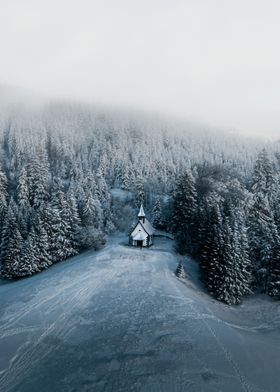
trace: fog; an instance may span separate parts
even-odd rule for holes
[[[50,97],[85,100],[101,104],[164,114],[248,134],[280,134],[280,78],[279,74],[280,64],[279,46],[280,28],[280,3],[276,0],[124,0],[1,0],[0,27],[0,83],[30,90]]]

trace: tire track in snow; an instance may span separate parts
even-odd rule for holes
[[[33,332],[39,329],[41,327],[39,326],[31,326],[27,327],[20,327],[12,329],[5,331],[1,334],[0,339],[5,338],[7,337],[16,335],[29,332]]]
[[[67,306],[69,308],[64,312],[54,321],[48,327],[40,336],[37,340],[30,345],[28,347],[20,356],[16,356],[15,360],[11,360],[10,365],[0,376],[0,391],[8,392],[15,388],[23,377],[26,377],[36,364],[46,357],[53,349],[51,345],[48,348],[42,347],[43,350],[39,350],[39,345],[43,346],[44,340],[54,332],[55,336],[62,337],[65,330],[65,324],[67,321],[67,314],[73,314],[73,308],[79,308],[83,301],[86,294],[92,295],[94,291],[99,289],[103,285],[104,285],[114,278],[118,271],[112,271],[110,275],[108,272],[102,282],[96,284],[95,286],[91,284],[80,289],[72,298],[68,297],[64,303],[58,302],[61,307]],[[89,277],[87,276],[82,282],[88,281]],[[77,284],[69,285],[69,287],[76,286]],[[62,292],[60,290],[57,296]],[[57,349],[60,346],[56,346]]]
[[[156,320],[154,324],[151,323],[151,316],[158,313],[159,308],[165,309],[164,295],[159,301],[157,295],[152,295],[155,291],[155,287],[154,283],[159,280],[162,284],[162,273],[163,271],[168,285],[171,278],[169,269],[161,270],[159,276],[158,266],[154,265],[153,260],[145,259],[141,253],[141,259],[137,258],[137,265],[139,266],[141,261],[141,272],[147,273],[150,279],[148,285],[142,286],[142,292],[139,288],[136,296],[129,296],[129,300],[124,304],[122,301],[122,306],[130,308],[129,317],[130,323],[126,327],[126,331],[118,345],[118,350],[125,355],[130,350],[135,358],[149,356],[149,351],[157,353],[161,351],[165,351],[165,343],[158,345],[158,338],[153,333],[151,343],[146,350],[143,350],[143,345],[136,343],[141,341],[142,337],[148,338],[148,334],[151,330],[160,325],[160,322]],[[138,384],[141,379],[142,375],[133,373],[134,367],[128,361],[121,361],[118,370],[118,374],[108,379],[108,373],[104,377],[105,385],[96,389],[103,392],[114,392],[127,389],[129,384],[131,391]],[[176,385],[179,385],[178,390],[186,390],[189,385],[189,380],[185,379],[180,372],[176,377]],[[169,333],[174,334],[172,327],[163,336],[169,335]],[[205,364],[198,358],[198,362],[206,368]],[[160,379],[160,388],[163,388],[164,382]],[[161,292],[162,286],[161,284],[158,291]],[[177,350],[176,356],[182,352]],[[136,384],[131,384],[133,379]],[[134,259],[136,258],[134,250]],[[170,258],[169,252],[166,252]],[[156,375],[151,373],[152,377]],[[125,380],[124,384],[121,380]],[[145,275],[145,280],[148,278]],[[171,320],[167,319],[168,323]],[[183,297],[176,297],[181,299]]]
[[[188,304],[193,313],[187,312],[188,316],[195,320],[201,320],[204,316],[199,314],[198,313],[194,308],[192,304],[194,300],[191,300],[185,297],[184,296],[183,298],[176,285],[176,291],[181,295],[174,295],[168,294],[168,298],[170,298],[174,299],[178,301],[179,299],[179,304],[183,303]],[[209,372],[209,367],[205,361],[203,360],[203,356],[199,356],[194,349],[193,354],[198,362],[201,366],[201,368],[205,373]],[[172,280],[172,285],[174,288],[174,278],[178,279],[175,274],[171,274],[169,269],[167,268],[165,272],[166,278],[168,281]],[[183,356],[181,356],[181,361],[183,361]],[[184,310],[184,317],[186,313],[184,308]],[[197,330],[197,335],[199,335],[199,333]],[[181,383],[182,385],[182,380]]]
[[[75,276],[75,271],[70,274],[71,268],[67,270],[69,275],[62,288],[52,296],[54,300],[42,311],[47,313],[65,306],[65,312],[59,315],[53,323],[47,325],[47,329],[36,340],[21,347],[11,361],[7,376],[0,374],[0,392],[14,392],[21,381],[46,357],[50,354],[53,348],[48,346],[48,337],[52,336],[65,339],[70,331],[64,328],[69,319],[83,304],[89,296],[93,296],[103,284],[107,284],[117,276],[123,279],[132,272],[134,281],[129,275],[124,284],[122,295],[117,298],[109,291],[109,306],[116,304],[115,315],[120,311],[128,311],[126,320],[116,317],[115,323],[120,319],[121,338],[118,346],[113,345],[115,355],[108,355],[109,372],[103,376],[101,372],[100,378],[104,383],[94,385],[93,391],[115,392],[122,389],[124,385],[129,389],[137,390],[142,381],[150,383],[149,367],[146,374],[140,374],[134,371],[141,357],[149,356],[148,350],[155,348],[160,351],[170,347],[170,340],[167,346],[164,339],[158,345],[151,334],[154,327],[160,325],[160,321],[152,322],[152,317],[159,309],[164,310],[164,302],[166,297],[174,298],[174,309],[180,306],[180,323],[182,319],[184,308],[182,303],[188,304],[187,311],[189,317],[203,321],[197,323],[196,335],[191,335],[196,339],[200,330],[205,333],[205,329],[210,333],[221,352],[230,365],[229,372],[231,377],[242,386],[243,392],[267,392],[249,384],[243,375],[228,349],[223,343],[210,323],[211,319],[221,321],[213,315],[198,311],[195,307],[194,302],[185,297],[167,265],[168,259],[176,257],[170,251],[163,255],[160,250],[153,250],[161,260],[163,264],[147,256],[145,260],[141,260],[144,255],[152,254],[151,250],[139,252],[139,257],[135,257],[137,251],[115,246],[114,253],[110,270],[106,268],[101,271],[90,268],[83,272],[83,278]],[[93,305],[101,306],[102,314],[108,326],[105,330],[104,337],[109,337],[109,343],[114,343],[109,334],[112,330],[116,331],[118,324],[110,325],[110,310],[103,301],[103,293]],[[174,378],[170,381],[170,376],[166,376],[168,382],[172,381],[176,390],[184,391],[188,390],[184,376],[185,372],[180,369],[180,373],[170,373]],[[164,322],[171,331],[176,324],[176,317],[173,323],[169,314],[164,313]],[[113,256],[104,252],[95,260],[101,265]],[[198,352],[193,349],[193,354],[204,369],[209,370],[209,363],[207,367]],[[166,391],[164,384],[165,378],[154,379],[158,390]],[[121,358],[119,370],[110,369],[110,361]],[[177,356],[176,361],[184,361],[186,357],[179,349],[174,351]],[[137,282],[136,273],[141,281],[143,273],[143,283],[136,289]],[[172,304],[169,300],[166,310],[172,312]],[[163,282],[159,285],[153,286],[158,278]],[[73,277],[73,283],[67,284],[68,279]],[[148,358],[144,362],[145,367],[150,363]],[[158,299],[157,294],[161,293],[162,288],[162,298]],[[119,353],[129,354],[119,358]],[[122,376],[127,377],[127,381],[121,381]],[[79,384],[79,391],[83,390],[83,386]],[[141,266],[131,268],[132,264]],[[16,328],[5,331],[17,331]],[[151,376],[158,376],[154,371]],[[84,388],[88,391],[88,383]],[[34,311],[34,305],[29,307]],[[101,278],[103,282],[96,282]],[[122,259],[119,267],[119,258]],[[144,345],[142,339],[145,335]],[[160,331],[165,332],[165,327]],[[174,292],[174,296],[168,295]],[[134,354],[137,362],[134,362]],[[53,280],[58,283],[58,279]],[[59,348],[59,344],[54,349]],[[127,383],[132,380],[132,384]],[[71,297],[66,296],[70,293]]]
[[[85,278],[80,281],[73,280],[68,284],[63,284],[63,280],[61,283],[59,280],[59,275],[57,278],[57,284],[54,288],[54,293],[45,297],[40,300],[36,302],[31,303],[28,307],[24,307],[23,311],[17,311],[17,315],[7,322],[1,325],[1,331],[8,329],[30,313],[31,312],[37,309],[51,301],[66,290],[77,287],[77,285],[84,282],[88,280],[88,278]],[[108,256],[109,250],[104,250],[102,254],[98,257],[92,257],[96,262],[97,258],[99,262],[108,260]],[[43,288],[44,289],[50,289],[47,285],[48,281],[47,281]],[[87,272],[90,274],[92,269],[90,267]],[[0,332],[0,340],[2,336]],[[28,278],[32,280],[32,277]],[[59,289],[59,292],[56,291]],[[79,255],[78,257],[83,255]],[[53,275],[52,278],[53,280]]]
[[[244,391],[249,392],[258,390],[260,392],[269,392],[266,390],[264,390],[259,387],[256,387],[251,384],[242,373],[239,366],[233,358],[232,355],[228,349],[223,343],[219,337],[216,331],[207,321],[207,319],[212,319],[216,321],[221,322],[221,320],[218,320],[212,312],[213,311],[209,310],[212,316],[211,318],[205,318],[202,320],[207,326],[213,336],[224,353],[229,363],[231,363],[236,372],[239,377],[240,382],[243,382],[244,390]]]
[[[247,381],[245,377],[242,373],[238,365],[233,358],[230,352],[225,346],[221,340],[212,326],[208,323],[206,318],[204,317],[200,317],[200,316],[199,312],[195,309],[192,303],[188,303],[191,308],[193,312],[197,314],[198,319],[201,319],[202,322],[211,334],[213,338],[214,338],[224,355],[228,363],[229,363],[237,376],[242,388],[244,392],[250,392],[254,389],[252,389],[252,385]],[[173,285],[178,293],[179,294],[181,294],[180,291],[175,283]],[[214,320],[215,318],[214,314],[210,311],[212,314]],[[180,279],[176,279],[179,280],[180,282]],[[184,298],[181,299],[184,300]]]
[[[152,284],[152,280],[150,280],[148,285],[145,285],[143,292],[140,290],[136,292],[134,286],[132,286],[132,291],[133,295],[126,297],[126,302],[122,301],[120,307],[129,309],[129,313],[128,318],[129,322],[126,326],[121,340],[118,341],[118,352],[125,356],[129,356],[128,352],[131,347],[131,343],[135,344],[137,337],[142,336],[146,325],[144,325],[143,315],[147,306],[152,305],[152,310],[150,307],[150,315],[154,312],[156,308],[155,302],[151,300],[150,296]],[[126,384],[129,377],[130,369],[127,364],[127,361],[120,360],[117,375],[113,375],[109,380],[107,374],[105,377],[105,385],[97,390],[101,391],[108,392],[114,392],[124,390],[123,380]],[[139,267],[141,261],[141,272],[146,272],[147,268],[147,261],[145,256],[142,252],[137,255],[137,262]],[[149,265],[148,271],[149,271],[151,278],[156,271],[153,265]],[[140,353],[134,353],[133,355],[143,356],[146,354]],[[133,336],[133,342],[130,337]],[[153,267],[152,271],[149,267]],[[111,303],[109,307],[113,307]],[[134,253],[134,260],[136,255]],[[119,302],[116,303],[120,306]],[[125,274],[128,271],[124,271]]]
[[[73,288],[77,285],[77,282],[73,283],[72,281],[71,283],[67,285],[63,285],[59,291],[57,291],[57,286],[55,287],[54,294],[50,295],[51,296],[44,297],[40,300],[34,303],[33,303],[26,308],[24,308],[21,312],[17,312],[17,316],[10,320],[4,324],[1,325],[1,330],[6,330],[17,323],[31,312],[44,305],[51,301],[62,293],[66,290]],[[2,336],[0,333],[0,338],[2,338]]]

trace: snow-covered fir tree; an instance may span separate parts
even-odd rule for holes
[[[269,280],[269,266],[271,263],[274,256],[274,248],[279,241],[279,237],[276,225],[275,225],[273,213],[269,204],[268,197],[261,194],[257,194],[253,196],[253,203],[250,210],[249,217],[249,234],[250,252],[255,278],[255,283],[260,287],[263,292],[267,292],[267,284]]]
[[[1,251],[1,262],[2,264],[1,275],[6,278],[13,278],[17,277],[19,269],[19,265],[23,242],[22,237],[19,230],[17,219],[17,205],[12,197],[9,204],[7,214],[3,228],[2,232]]]
[[[228,304],[239,304],[243,296],[251,292],[251,283],[250,262],[248,254],[248,244],[245,227],[243,222],[237,222],[233,216],[223,218],[219,206],[214,206],[212,214],[212,230],[205,239],[205,244],[201,259],[201,265],[203,273],[203,278],[207,288],[212,295],[219,300]]]
[[[267,285],[267,290],[269,295],[273,297],[280,297],[280,244],[278,243],[275,247],[274,251],[274,255],[270,262],[269,269],[269,281]]]
[[[195,187],[195,181],[193,176],[191,172],[187,171],[181,178],[178,185],[174,195],[174,211],[172,220],[173,232],[175,233],[177,245],[177,248],[180,253],[187,253],[192,254],[195,247],[195,229],[196,229],[194,225],[197,211],[197,195]]]
[[[48,164],[47,159],[45,155],[39,152],[37,156],[32,159],[28,166],[28,170],[29,174],[28,176],[29,186],[28,184],[29,191],[30,203],[34,208],[38,208],[44,201],[48,200],[49,194]]]
[[[177,268],[175,272],[176,276],[179,278],[183,279],[187,276],[186,275],[183,264],[182,265],[182,261],[179,261]]]
[[[135,179],[134,183],[135,189],[135,200],[136,206],[138,206],[142,204],[144,205],[145,203],[145,197],[144,182],[143,177],[139,174],[138,174]]]
[[[54,251],[54,257],[56,261],[60,261],[65,259],[77,253],[75,246],[74,238],[75,232],[75,225],[73,221],[73,206],[71,206],[66,199],[63,189],[62,180],[56,179],[53,186],[52,195],[52,204],[51,202],[52,211],[55,212],[56,217],[56,221],[54,227],[57,235],[56,244]]]
[[[8,191],[7,186],[8,188],[8,183],[7,178],[5,174],[0,167],[0,233],[1,235],[1,231],[5,218],[5,217],[7,210],[7,205]]]
[[[163,228],[162,215],[162,210],[161,201],[159,197],[157,197],[153,207],[152,213],[153,221],[153,226],[158,229],[162,229]]]
[[[17,277],[23,277],[30,276],[36,273],[40,272],[39,261],[40,256],[39,249],[37,246],[37,238],[35,232],[32,227],[27,238],[24,243],[24,245],[20,256],[19,265],[17,273]]]
[[[29,182],[26,168],[24,167],[23,167],[20,172],[18,181],[17,190],[17,197],[18,203],[20,207],[23,207],[23,209],[29,209],[30,207],[30,199],[29,186]]]

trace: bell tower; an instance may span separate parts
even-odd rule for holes
[[[143,204],[141,203],[140,209],[138,215],[139,221],[143,223],[145,223],[145,213],[143,208]]]

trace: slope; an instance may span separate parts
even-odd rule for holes
[[[280,382],[279,368],[280,364],[279,333],[280,318],[277,304],[262,298],[247,300],[241,307],[231,308],[215,302],[204,292],[199,283],[195,263],[188,260],[186,264],[188,278],[184,283],[173,275],[178,260],[172,249],[172,241],[158,238],[155,247],[145,250],[135,249],[125,246],[125,236],[113,236],[102,251],[85,253],[53,267],[44,273],[25,280],[0,285],[1,306],[0,323],[1,354],[0,359],[0,392],[65,391],[69,392],[104,391],[191,391],[263,392],[276,391]]]

